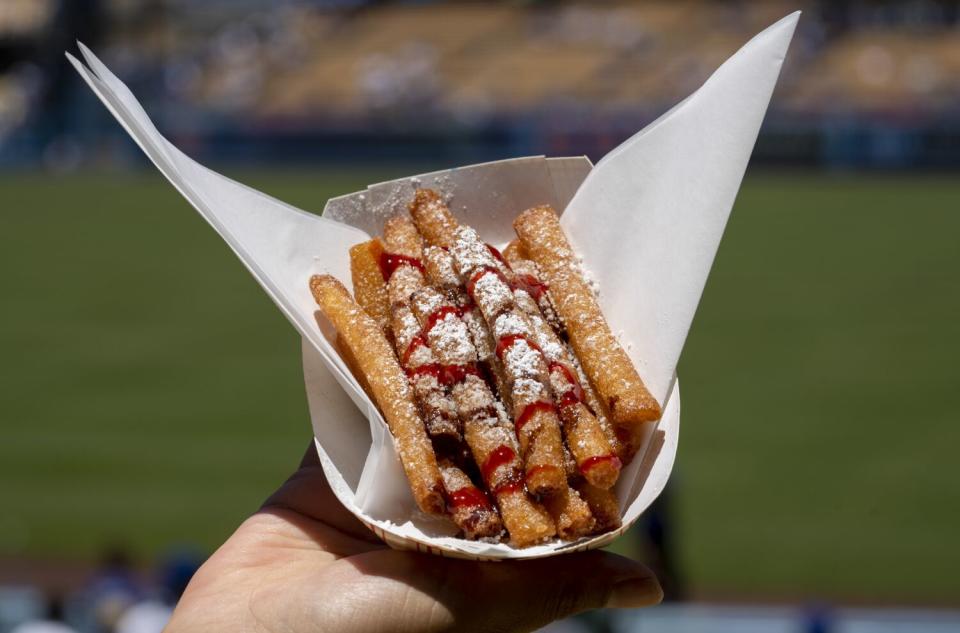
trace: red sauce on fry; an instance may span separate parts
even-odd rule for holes
[[[425,272],[423,264],[419,259],[395,253],[390,253],[385,251],[380,254],[379,260],[379,264],[384,281],[388,282],[395,270],[402,265],[409,265],[415,267],[423,273]]]
[[[467,375],[473,375],[482,378],[484,377],[476,363],[471,363],[463,365],[444,365],[442,368],[441,382],[448,386],[457,384],[463,381]]]
[[[591,468],[603,463],[613,463],[618,471],[622,466],[621,460],[616,455],[608,454],[609,455],[592,456],[584,460],[579,466],[580,471],[585,475]]]
[[[402,359],[403,366],[407,366],[412,355],[415,351],[421,347],[429,346],[426,338],[422,335],[417,335],[412,339],[404,353]]]
[[[572,386],[560,396],[558,403],[560,407],[565,407],[574,404],[583,402],[583,390],[579,382],[569,369],[563,363],[553,362],[549,364],[549,372],[560,371],[566,380]]]
[[[494,267],[488,266],[484,266],[479,269],[471,276],[466,285],[466,289],[469,296],[473,299],[473,293],[475,285],[479,280],[480,278],[489,273],[497,275],[505,284],[507,282],[502,273]]]
[[[544,401],[536,401],[525,406],[518,417],[516,418],[515,425],[516,432],[519,433],[523,427],[527,424],[532,416],[539,411],[555,411],[555,406],[553,403]]]
[[[516,341],[521,340],[525,341],[531,348],[543,354],[541,350],[535,343],[525,336],[521,334],[511,334],[500,338],[497,344],[496,354],[502,361],[504,352],[512,346]]]
[[[413,368],[409,368],[405,371],[410,378],[415,378],[424,375],[430,375],[436,378],[439,384],[446,386],[455,385],[464,380],[467,375],[473,375],[482,378],[484,378],[478,366],[474,363],[463,365],[443,365],[436,363],[430,363]]]
[[[494,491],[494,495],[500,495],[518,492],[523,490],[523,482],[519,479],[511,479],[497,487]]]
[[[430,375],[436,378],[438,382],[443,382],[443,368],[440,364],[432,363],[405,370],[407,374],[411,379],[424,375]]]
[[[426,325],[423,330],[425,334],[430,332],[430,331],[436,324],[447,316],[452,314],[458,317],[460,316],[460,310],[453,306],[443,306],[432,313],[428,315]]]
[[[539,474],[543,472],[552,471],[556,471],[559,469],[557,467],[549,464],[540,464],[528,470],[526,474],[526,481],[529,482],[534,477]]]
[[[481,467],[481,471],[484,481],[489,483],[497,468],[505,464],[512,462],[516,457],[516,453],[509,447],[505,445],[500,445],[489,455],[487,459]]]
[[[535,301],[539,301],[548,288],[547,284],[539,280],[532,275],[526,274],[515,274],[512,286],[514,290],[525,290]]]
[[[508,268],[510,268],[509,264],[507,263],[502,254],[498,249],[487,242],[486,247],[490,252],[492,256]]]
[[[473,486],[466,486],[450,493],[450,506],[455,509],[458,508],[470,508],[477,507],[490,508],[490,503],[486,495],[480,490]]]

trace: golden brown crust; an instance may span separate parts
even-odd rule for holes
[[[660,405],[647,390],[626,353],[613,335],[590,288],[576,267],[573,252],[554,212],[549,206],[540,206],[524,211],[514,222],[514,227],[525,249],[540,268],[549,286],[549,292],[557,311],[567,328],[570,342],[590,381],[596,390],[611,420],[616,426],[631,430],[660,418],[661,410]]]
[[[612,491],[595,487],[585,482],[580,482],[573,485],[588,505],[595,520],[594,532],[599,533],[620,527],[621,523],[621,513],[616,497]]]
[[[415,223],[428,244],[441,247],[448,248],[453,244],[458,223],[440,196],[435,191],[427,189],[418,189],[409,209]]]
[[[557,525],[557,535],[564,540],[573,540],[593,532],[595,528],[595,520],[588,505],[574,489],[569,486],[559,494],[545,500],[545,506]]]
[[[384,227],[384,242],[389,252],[398,254],[417,259],[421,259],[423,255],[423,242],[417,227],[408,215],[404,214],[394,216],[387,220]]]
[[[523,246],[518,239],[514,239],[503,249],[502,253],[505,260],[512,266],[516,262],[522,260],[530,260]]]
[[[553,520],[547,510],[541,505],[534,502],[523,490],[519,490],[497,494],[497,501],[505,524],[509,532],[511,545],[518,548],[522,548],[545,542],[556,535],[556,528]]]
[[[349,368],[352,374],[364,390],[368,397],[376,404],[376,401],[373,392],[367,379],[360,367],[356,358],[351,350],[338,332],[335,339],[334,345]]]
[[[398,453],[418,507],[425,512],[433,514],[446,514],[444,486],[435,455],[417,408],[412,390],[383,332],[375,321],[356,303],[342,284],[331,275],[314,275],[310,280],[310,288],[319,307],[332,324],[355,359],[360,370],[367,378],[375,399],[395,439]]]
[[[349,252],[351,265],[351,274],[354,296],[357,302],[376,322],[385,333],[389,331],[390,310],[385,283],[380,265],[380,258],[383,252],[383,244],[377,238],[352,246]]]

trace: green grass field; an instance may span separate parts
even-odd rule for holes
[[[875,178],[757,174],[746,179],[682,360],[683,428],[675,480],[678,541],[687,579],[700,595],[955,603],[960,595],[960,479],[958,475],[960,306],[960,183],[949,177]],[[217,236],[165,181],[151,172],[139,175],[91,174],[65,177],[9,174],[0,176],[0,287],[3,299],[0,315],[0,556],[91,559],[104,542],[126,541],[145,560],[173,542],[215,547],[292,470],[308,443],[309,427],[301,378],[298,337]],[[326,199],[391,174],[238,174],[239,179],[308,210],[320,211]]]

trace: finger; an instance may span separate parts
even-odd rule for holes
[[[292,511],[313,520],[322,522],[355,538],[370,542],[380,543],[379,539],[362,523],[346,509],[333,492],[322,469],[316,448],[312,440],[302,459],[298,470],[274,493],[265,502],[262,509],[280,508]]]
[[[425,631],[528,631],[582,611],[599,608],[634,608],[658,604],[662,598],[662,591],[653,573],[640,564],[620,556],[599,551],[565,555],[540,560],[493,563],[479,563],[387,550],[364,554],[338,561],[337,585],[349,596],[349,585],[355,582],[365,590],[353,595],[350,612],[370,614],[370,622],[359,623],[356,630]],[[385,627],[377,617],[386,607],[391,611],[389,626]],[[372,598],[381,604],[361,604]]]

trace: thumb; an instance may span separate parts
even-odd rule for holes
[[[636,608],[658,604],[663,595],[658,581],[649,569],[627,558],[600,551],[564,555],[538,560],[486,563],[439,558],[406,552],[389,551],[357,556],[350,559],[366,577],[375,576],[403,583],[409,589],[400,609],[394,612],[394,630],[428,631],[529,631],[570,615],[596,608]]]

